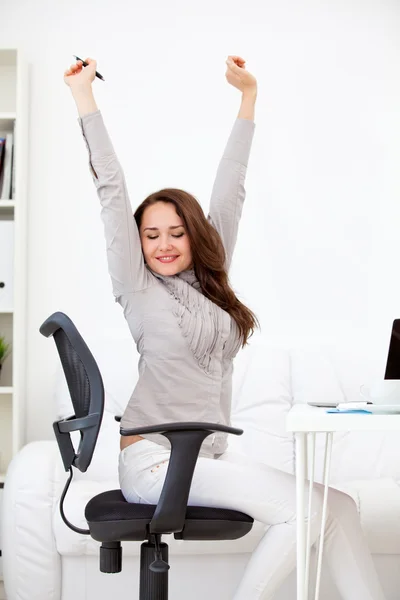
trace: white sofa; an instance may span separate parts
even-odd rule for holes
[[[12,461],[6,478],[3,507],[3,567],[7,600],[101,600],[111,596],[138,599],[139,543],[123,543],[123,568],[121,574],[107,575],[99,572],[98,543],[89,537],[76,534],[65,526],[59,515],[58,500],[66,477],[55,441],[39,441],[26,445]],[[287,471],[294,472],[295,455],[292,435],[286,432],[285,417],[293,403],[323,398],[341,401],[356,399],[362,371],[352,367],[350,373],[338,375],[331,360],[317,348],[281,347],[257,340],[237,356],[235,367],[233,405],[233,423],[246,431],[242,437],[231,436],[230,448]],[[388,600],[399,600],[400,594],[400,435],[353,433],[336,434],[332,460],[332,484],[351,494],[357,502],[364,530]],[[102,491],[118,488],[117,465],[119,446],[118,426],[113,415],[121,412],[135,382],[136,357],[131,340],[88,341],[102,371],[106,392],[106,411],[92,464],[86,474],[77,473],[67,496],[66,513],[77,526],[85,527],[84,506],[92,496]],[[166,535],[170,548],[170,600],[231,599],[250,555],[264,529],[256,522],[252,532],[242,539],[232,542],[183,542]],[[56,396],[60,415],[71,415],[71,407],[63,377],[59,372],[55,378]],[[325,568],[320,596],[325,600],[339,600],[339,596]],[[282,585],[276,600],[293,600],[295,596],[295,572]],[[317,441],[317,466],[321,478],[322,438]]]

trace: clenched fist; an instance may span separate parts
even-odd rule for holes
[[[257,82],[255,77],[245,69],[245,60],[238,56],[228,56],[226,61],[227,67],[226,76],[227,82],[243,92],[250,90],[257,91]]]

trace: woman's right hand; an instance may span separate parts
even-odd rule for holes
[[[75,63],[71,65],[69,69],[64,72],[64,82],[72,89],[80,87],[90,86],[93,81],[95,77],[96,68],[97,64],[96,60],[87,57],[84,61],[88,63],[88,67],[83,67],[83,63],[79,60]]]

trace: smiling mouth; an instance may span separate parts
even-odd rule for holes
[[[162,263],[170,263],[175,261],[178,257],[179,256],[170,256],[168,257],[155,257]]]

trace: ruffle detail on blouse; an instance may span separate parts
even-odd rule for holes
[[[206,373],[211,374],[213,364],[212,360],[214,353],[223,350],[217,345],[223,342],[224,326],[223,311],[196,289],[178,277],[174,277],[164,282],[175,301],[173,305],[173,311],[184,336],[187,340],[190,349],[199,365]]]
[[[158,278],[167,288],[173,299],[173,311],[183,335],[187,341],[189,348],[201,369],[208,374],[212,374],[215,366],[213,359],[215,355],[219,355],[219,359],[224,358],[233,358],[239,349],[240,343],[236,324],[227,312],[222,309],[203,295],[200,284],[195,276],[194,269],[180,272],[177,276],[164,276],[151,270],[154,276]],[[234,328],[235,336],[231,332],[231,327]]]

